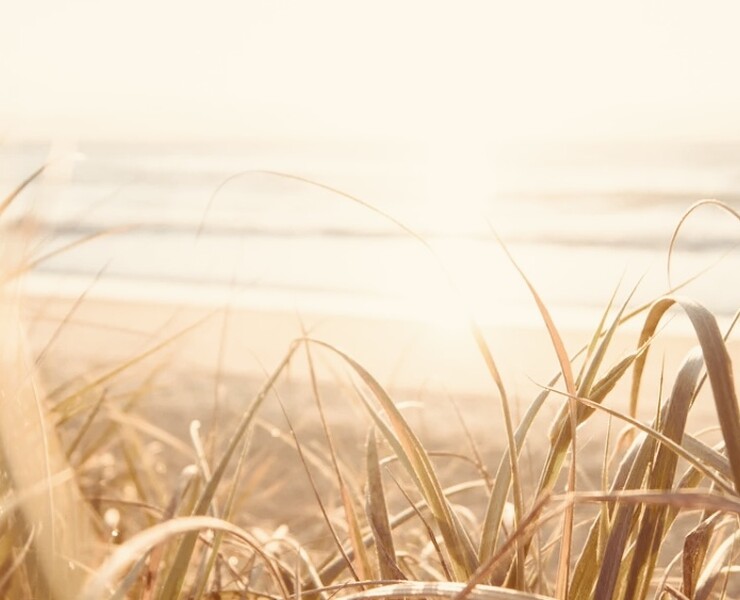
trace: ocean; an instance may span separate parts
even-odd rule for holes
[[[717,198],[740,210],[740,145],[582,145],[492,150],[479,147],[435,149],[366,141],[284,141],[250,144],[33,144],[0,146],[0,195],[5,195],[43,163],[51,163],[44,175],[25,190],[5,219],[33,222],[31,244],[37,257],[87,236],[101,235],[38,264],[25,280],[26,289],[33,294],[111,298],[137,301],[244,307],[250,309],[426,320],[444,326],[473,315],[483,323],[532,324],[540,320],[525,284],[496,239],[498,235],[553,313],[557,324],[592,327],[615,290],[620,303],[639,282],[632,305],[660,296],[669,289],[666,265],[670,237],[682,214],[701,198]],[[703,303],[726,321],[740,306],[740,223],[728,214],[708,205],[689,217],[676,243],[671,280],[674,284],[711,266],[708,272],[681,292]],[[421,236],[422,241],[405,231],[399,223]]]

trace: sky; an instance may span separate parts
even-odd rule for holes
[[[732,1],[510,2],[442,2],[418,0],[359,2],[343,0],[282,1],[100,0],[5,0],[0,9],[0,138],[11,139],[203,140],[273,138],[365,138],[497,142],[624,139],[724,141],[740,140],[740,80],[738,76],[740,4]]]

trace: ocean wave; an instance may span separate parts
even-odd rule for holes
[[[109,232],[116,235],[148,235],[160,237],[172,237],[224,239],[241,238],[300,239],[320,238],[325,241],[359,240],[376,241],[388,240],[416,242],[409,234],[394,228],[383,229],[373,228],[308,226],[304,227],[252,226],[241,224],[209,224],[202,227],[196,223],[139,223],[107,228],[96,224],[74,223],[52,223],[36,221],[36,227],[51,237],[82,237]],[[575,231],[560,232],[549,230],[518,232],[504,229],[497,232],[508,245],[522,245],[582,247],[612,247],[622,249],[649,250],[663,249],[667,246],[666,227],[656,227],[654,232],[649,230],[636,232],[607,230]],[[740,244],[740,236],[727,232],[701,231],[681,236],[676,250],[691,252],[728,251]],[[437,230],[421,230],[416,232],[423,238],[431,242],[455,240],[484,243],[497,243],[496,236],[492,231],[466,231],[448,232]]]

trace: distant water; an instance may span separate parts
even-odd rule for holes
[[[77,296],[85,291],[99,297],[220,305],[228,303],[252,308],[427,319],[443,324],[457,319],[469,309],[486,322],[531,323],[538,317],[526,289],[495,240],[496,230],[562,324],[591,326],[621,279],[621,299],[643,277],[635,301],[651,299],[667,290],[665,264],[669,238],[682,213],[697,200],[715,196],[740,209],[740,146],[647,147],[609,146],[485,152],[453,148],[434,152],[369,143],[281,143],[233,146],[112,144],[59,148],[40,146],[0,147],[0,195],[8,191],[41,164],[58,155],[48,173],[25,192],[10,218],[30,213],[38,224],[39,243],[47,251],[96,232],[113,231],[39,265],[26,283],[31,292]],[[726,257],[687,292],[726,318],[740,306],[740,254],[732,249],[740,242],[740,223],[710,207],[696,213],[687,223],[674,256],[674,283]],[[433,247],[438,258],[391,220],[352,200],[293,175],[354,195],[413,229]],[[77,152],[85,160],[69,160]]]

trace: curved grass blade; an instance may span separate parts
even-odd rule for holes
[[[734,549],[740,537],[740,532],[736,532],[722,542],[709,559],[706,566],[702,572],[697,583],[694,600],[708,600],[718,582],[720,573],[723,566],[726,562],[733,559]]]
[[[19,267],[4,274],[3,277],[5,281],[10,281],[32,270],[41,264],[55,257],[63,254],[75,248],[91,242],[97,239],[120,233],[125,233],[135,228],[130,225],[126,225],[102,231],[97,231],[74,240],[45,254],[29,260]]]
[[[696,591],[696,587],[708,550],[710,542],[718,520],[724,517],[721,513],[714,513],[700,522],[694,529],[687,534],[684,541],[682,557],[682,592],[687,596],[693,598]]]
[[[648,507],[642,514],[635,540],[635,548],[627,581],[625,596],[632,598],[644,598],[647,593],[647,587],[653,572],[664,533],[665,507]],[[689,354],[677,376],[668,402],[660,418],[660,424],[663,435],[677,443],[681,441],[690,409],[703,365],[703,358],[697,349]],[[666,447],[659,446],[645,487],[654,490],[670,490],[674,479],[677,462],[677,456]],[[613,560],[617,557],[605,555],[604,561]]]
[[[409,598],[431,598],[452,599],[458,597],[464,588],[464,584],[449,582],[428,583],[424,582],[406,582],[382,587],[356,594],[345,596],[346,600],[385,600]],[[466,597],[472,600],[553,600],[552,597],[522,592],[494,586],[478,585],[466,593]]]
[[[100,600],[115,593],[115,582],[122,573],[144,555],[159,545],[166,542],[179,535],[196,534],[204,530],[223,531],[230,534],[245,543],[261,555],[267,567],[271,572],[276,582],[280,582],[282,577],[268,556],[264,554],[245,530],[221,519],[207,516],[188,516],[175,518],[153,526],[133,536],[117,548],[98,570],[93,573],[79,598],[83,600]],[[282,591],[287,594],[287,589]]]
[[[639,448],[637,455],[630,465],[628,478],[624,483],[623,490],[637,488],[643,481],[652,459],[654,445],[657,440],[673,453],[687,460],[697,469],[727,491],[732,492],[731,488],[709,470],[705,465],[670,438],[639,422],[626,415],[584,399],[577,399],[581,402],[624,420],[637,427],[650,436],[648,440],[643,442],[639,437],[633,443],[633,448]],[[605,557],[596,591],[596,597],[610,598],[617,583],[617,575],[622,564],[622,557],[634,511],[634,505],[620,506],[610,526],[610,535],[605,552]],[[592,528],[588,542],[576,570],[577,587],[578,593],[573,597],[578,598],[578,594],[590,594],[591,577],[585,578],[582,565],[587,564],[586,556],[592,556],[595,549],[591,536],[598,535],[597,529]],[[698,379],[698,370],[695,362],[689,362],[682,379],[691,379],[693,369]],[[693,398],[693,388],[685,393]],[[615,485],[622,479],[618,476]]]
[[[20,525],[19,530],[25,543],[31,530],[35,532],[31,545],[31,578],[34,588],[33,593],[45,598],[60,599],[75,598],[83,583],[83,573],[76,565],[92,567],[98,562],[101,538],[97,523],[74,478],[69,478],[69,463],[45,406],[44,397],[21,327],[17,300],[3,290],[0,300],[0,328],[3,332],[3,350],[0,356],[0,472],[4,475],[2,485],[15,493],[15,514]],[[67,585],[59,587],[56,582],[64,580]],[[25,493],[40,488],[43,493]]]
[[[4,198],[0,204],[0,217],[21,193],[26,188],[44,172],[49,166],[48,163],[39,167],[14,189],[9,195]]]
[[[623,303],[608,329],[603,331],[606,314],[604,316],[594,337],[591,342],[584,366],[584,373],[577,387],[577,396],[589,398],[599,370],[603,362],[610,344],[619,326],[626,309],[638,286],[636,285]],[[554,442],[561,434],[563,429],[568,427],[568,404],[564,404],[556,419],[555,424],[551,431],[550,439]],[[612,388],[623,373],[620,366],[632,362],[637,355],[633,354],[622,361],[612,371],[619,374],[609,376],[600,382],[602,386],[613,379]],[[584,405],[579,405],[576,414],[577,424],[581,424],[588,414]],[[613,302],[613,296],[609,306]]]
[[[122,363],[113,368],[60,401],[53,407],[52,412],[59,415],[57,424],[62,424],[71,418],[80,411],[88,407],[88,403],[85,399],[86,394],[149,357],[159,352],[164,348],[196,329],[214,316],[219,311],[212,311],[191,325],[185,328],[145,351]]]
[[[249,169],[239,172],[223,180],[210,196],[198,230],[197,237],[201,235],[209,212],[217,194],[230,182],[240,177],[259,174],[285,179],[320,189],[361,206],[391,223],[423,246],[434,260],[441,273],[445,276],[453,291],[458,292],[453,277],[436,251],[425,238],[391,215],[379,209],[370,203],[356,196],[334,187],[306,177],[277,171]],[[507,437],[508,453],[513,484],[515,515],[516,521],[523,510],[523,505],[518,464],[518,453],[514,438],[514,430],[509,403],[501,377],[489,347],[477,323],[470,317],[470,327],[477,346],[485,362],[487,368],[499,392],[504,423]],[[496,522],[489,527],[489,538],[491,529],[499,527],[500,523]],[[488,513],[494,516],[498,507]],[[522,561],[518,561],[517,565],[521,565]]]
[[[512,264],[518,272],[527,286],[544,321],[559,363],[565,385],[569,395],[569,416],[571,431],[571,459],[569,467],[567,488],[569,492],[574,492],[576,485],[576,429],[578,405],[570,396],[577,395],[577,391],[571,363],[560,334],[547,308],[531,282],[511,254],[501,239],[496,234],[496,238]],[[562,599],[567,596],[571,547],[573,531],[573,510],[570,506],[564,513],[561,547],[557,572],[557,597]],[[523,567],[521,555],[517,560],[520,572]]]
[[[227,447],[213,472],[212,477],[203,490],[193,511],[194,515],[204,515],[209,507],[232,456],[248,431],[259,408],[281,374],[286,369],[299,345],[297,342],[293,342],[281,361],[252,401],[242,416],[231,438]],[[162,598],[176,598],[180,593],[197,539],[197,530],[186,533],[181,542],[173,565],[169,573],[162,592]]]
[[[323,430],[326,438],[332,465],[342,501],[348,530],[350,534],[350,541],[356,558],[354,571],[357,580],[364,580],[371,579],[373,575],[368,555],[362,541],[361,526],[358,519],[353,498],[341,472],[333,438],[326,417],[323,404],[319,390],[312,356],[309,344],[304,344],[309,370],[311,388],[318,410]],[[303,336],[308,336],[305,327],[301,323]]]
[[[523,515],[524,508],[518,462],[520,444],[517,443],[514,431],[510,405],[504,384],[490,349],[480,328],[472,319],[470,323],[475,341],[499,393],[507,441],[507,452],[509,477],[505,487],[500,487],[498,495],[491,495],[479,551],[480,560],[486,560],[493,550],[498,533],[501,527],[501,521],[510,483],[512,487],[514,500],[514,527],[517,527]],[[515,563],[517,570],[517,579],[523,580],[524,576],[523,566],[524,558],[524,550],[517,545],[516,552],[519,559]]]
[[[655,302],[649,312],[640,335],[639,345],[642,346],[646,340],[652,337],[665,312],[675,304],[679,305],[689,318],[694,329],[701,347],[723,437],[725,442],[736,491],[740,491],[740,411],[734,383],[731,359],[725,343],[714,316],[705,308],[692,300],[667,296]],[[641,379],[648,352],[647,347],[645,352],[638,357],[635,364],[630,401],[630,416],[635,414]]]
[[[313,343],[332,351],[344,360],[370,389],[388,417],[405,460],[401,462],[412,469],[410,474],[419,484],[420,491],[428,504],[445,542],[456,576],[461,580],[467,579],[477,568],[477,560],[470,538],[452,509],[443,493],[435,472],[426,451],[403,417],[388,394],[377,381],[360,365],[350,357],[330,344],[312,339],[307,339],[306,343]]]
[[[420,511],[429,510],[425,500],[421,500],[390,518],[390,528],[393,530],[413,518]],[[328,580],[333,581],[339,572],[344,569],[345,563],[342,557],[336,558],[336,557],[321,568],[320,575],[321,580]],[[484,480],[478,480],[459,484],[442,489],[445,497],[450,497],[474,489],[485,486]],[[364,545],[368,547],[373,543],[374,539],[373,534],[371,533],[364,536],[363,541]],[[347,554],[352,557],[351,551]]]
[[[713,199],[705,199],[697,202],[688,209],[682,216],[675,228],[670,241],[667,257],[667,276],[670,287],[671,277],[671,265],[674,248],[676,242],[681,228],[691,214],[698,209],[704,206],[715,206],[727,212],[740,221],[740,213],[735,210],[726,203]]]
[[[368,438],[366,457],[367,480],[366,509],[374,540],[381,578],[402,580],[407,578],[398,565],[387,508],[385,494],[380,469],[375,432],[373,428]]]
[[[332,523],[318,489],[304,454],[303,450],[291,421],[288,416],[282,401],[280,401],[280,406],[294,442],[297,451],[307,477],[314,496],[316,500],[325,523],[340,554],[343,558],[347,568],[357,582],[361,580],[358,572],[343,545],[335,528]],[[354,549],[355,544],[351,544]],[[350,527],[353,525],[349,523]]]

